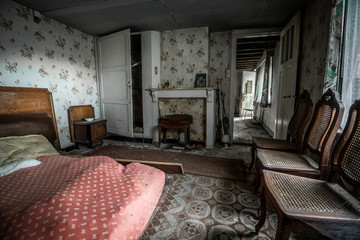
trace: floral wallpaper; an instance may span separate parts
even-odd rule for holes
[[[224,101],[225,107],[227,114],[229,113],[228,109],[229,105],[230,87],[230,78],[226,77],[225,73],[226,69],[230,69],[231,59],[231,32],[215,32],[210,34],[210,67],[209,71],[210,73],[210,77],[209,86],[217,88],[218,87],[217,82],[218,78],[220,81],[220,86],[222,91],[224,95]]]
[[[159,99],[159,103],[160,115],[161,116],[172,114],[188,114],[192,115],[193,119],[193,123],[190,127],[190,137],[191,141],[205,142],[206,126],[206,99],[186,98],[180,99]],[[174,131],[167,131],[167,137],[175,139],[178,137],[178,133]]]
[[[329,35],[329,29],[331,9],[331,1],[325,0],[316,0],[307,5],[303,15],[302,16],[302,38],[300,44],[302,54],[301,57],[300,80],[300,92],[306,89],[310,92],[313,102],[316,103],[321,97],[324,86],[325,69],[327,52]]]
[[[40,16],[41,21],[38,24],[33,21],[33,15],[32,10],[7,0],[0,2],[0,85],[5,86],[47,88],[52,92],[53,96],[56,117],[60,140],[61,148],[67,147],[71,145],[69,133],[67,109],[72,105],[92,104],[95,108],[95,116],[99,118],[99,98],[97,90],[94,49],[94,38],[91,36],[44,16]]]
[[[230,89],[230,78],[225,77],[225,70],[230,68],[231,44],[231,32],[226,32],[210,33],[207,27],[195,28],[170,31],[166,31],[162,33],[161,59],[161,88],[166,84],[171,88],[193,88],[195,77],[197,73],[207,73],[207,86],[217,88],[217,79],[219,79],[221,84],[221,88],[224,94],[224,100],[226,111],[228,112]],[[167,114],[184,113],[193,115],[194,122],[191,128],[191,140],[198,141],[205,141],[204,127],[206,116],[204,99],[164,99],[159,103],[160,115]],[[170,136],[175,138],[175,133]]]
[[[209,48],[209,34],[208,27],[203,27],[201,28],[196,28],[167,31],[161,33],[162,40],[161,41],[161,71],[160,80],[161,84],[168,82],[170,88],[193,88],[195,77],[197,73],[204,73],[208,76]]]
[[[197,73],[206,73],[208,83],[209,41],[209,34],[208,27],[196,28],[167,31],[161,33],[161,63],[160,80],[161,88],[166,83],[169,88],[193,88],[195,77]],[[179,98],[177,99],[163,99],[159,102],[160,116],[168,114],[189,114],[193,116],[193,123],[191,126],[191,141],[205,141],[205,125],[206,115],[204,99],[191,99]],[[178,134],[169,132],[168,135],[169,138],[176,138]]]

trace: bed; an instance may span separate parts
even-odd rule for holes
[[[20,165],[20,169],[0,177],[0,239],[138,239],[144,230],[161,194],[165,181],[165,173],[157,168],[134,162],[128,164],[124,166],[113,159],[104,156],[88,157],[77,157],[61,156],[56,150],[60,149],[51,93],[45,89],[33,88],[0,87],[0,166],[7,167],[11,165]]]

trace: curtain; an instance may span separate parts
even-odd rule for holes
[[[265,66],[265,61],[264,61],[260,64],[261,65],[257,67],[256,72],[256,88],[254,100],[255,102],[259,103],[261,102],[263,87],[264,80]]]
[[[348,111],[351,105],[356,99],[360,99],[360,36],[360,1],[356,0],[347,0],[346,3],[347,10],[345,31],[344,48],[343,72],[342,95],[342,100],[345,106],[344,119],[343,117],[342,127],[344,127],[346,123],[346,119],[348,115]]]
[[[261,100],[260,106],[263,108],[265,108],[269,106],[270,102],[270,90],[272,75],[272,57],[267,54],[265,62],[264,76],[263,80],[263,84]]]
[[[339,82],[338,75],[339,71],[340,49],[342,33],[343,5],[343,0],[335,0],[332,10],[330,24],[329,42],[328,47],[326,64],[325,75],[325,86],[323,90],[324,94],[330,87],[332,90],[339,91],[338,86]]]

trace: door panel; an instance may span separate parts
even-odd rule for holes
[[[125,118],[121,117],[124,116],[128,115],[129,111],[127,105],[112,104],[106,103],[104,105],[104,110],[108,115],[110,117],[106,118],[108,119],[107,126],[109,132],[121,135],[125,132],[130,132],[128,118]]]
[[[102,84],[103,88],[102,95],[105,102],[113,100],[127,100],[128,98],[128,89],[126,72],[120,71],[116,71],[118,72],[105,72],[102,74],[102,78],[107,80]]]
[[[102,56],[101,54],[102,67],[107,68],[123,66],[126,66],[126,54],[123,54],[117,55],[113,53],[126,53],[126,36],[119,36],[117,37],[111,38],[103,41],[102,44]]]
[[[288,124],[294,112],[296,89],[298,57],[299,46],[300,28],[300,13],[297,13],[290,21],[286,26],[281,32],[280,37],[281,40],[280,45],[280,53],[281,59],[279,69],[279,92],[278,107],[276,119],[275,134],[274,132],[275,138],[285,139],[287,135]]]
[[[128,29],[123,31],[108,35],[97,39],[98,53],[98,64],[100,83],[100,89],[102,112],[104,118],[108,120],[108,132],[118,134],[124,136],[133,137],[132,104],[132,80],[131,75],[130,30]]]

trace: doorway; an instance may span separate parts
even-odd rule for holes
[[[252,143],[252,137],[269,137],[269,136],[262,127],[254,118],[254,105],[255,89],[256,71],[237,70],[238,82],[239,82],[238,105],[238,110],[239,114],[236,116],[234,116],[233,127],[233,144],[243,144],[247,145]]]
[[[238,112],[237,116],[230,111],[229,115],[231,120],[232,143],[241,144],[251,144],[253,136],[260,137],[270,137],[259,123],[254,119],[256,102],[261,98],[261,93],[258,97],[255,90],[263,80],[265,71],[266,54],[269,49],[274,49],[280,38],[280,29],[265,29],[261,30],[236,31],[233,33],[232,46],[232,66],[231,70],[232,74],[231,79],[231,86],[230,99],[234,99],[230,103],[230,110],[232,109],[236,112]]]
[[[143,133],[143,115],[142,80],[142,66],[141,57],[142,59],[141,50],[141,34],[135,34],[131,36],[131,57],[132,87],[132,91],[133,113],[133,127],[134,137],[142,137]]]

